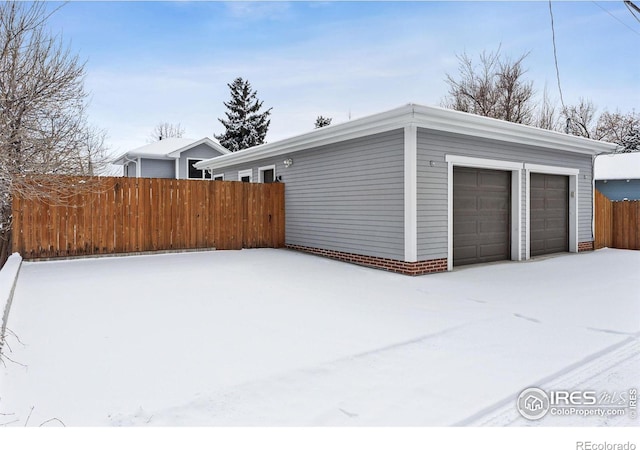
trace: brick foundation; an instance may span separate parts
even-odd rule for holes
[[[594,242],[592,241],[586,241],[584,242],[579,242],[578,245],[578,252],[589,251],[593,251],[594,249]]]
[[[447,271],[447,258],[412,262],[407,262],[386,258],[368,256],[338,251],[295,245],[286,244],[287,248],[342,261],[389,271],[413,276]]]

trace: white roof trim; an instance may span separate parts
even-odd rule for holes
[[[179,158],[180,154],[185,151],[189,150],[201,144],[205,144],[223,154],[230,154],[231,152],[225,148],[216,140],[210,139],[212,138],[205,137],[190,144],[186,146],[168,153],[166,156],[173,158]]]
[[[215,169],[254,161],[260,159],[288,154],[298,151],[401,128],[407,125],[413,125],[422,128],[539,147],[552,148],[556,150],[594,155],[614,151],[618,145],[605,142],[592,140],[538,128],[447,109],[413,104],[409,104],[395,109],[340,124],[332,125],[279,141],[260,145],[244,150],[206,160],[196,164],[199,169]]]

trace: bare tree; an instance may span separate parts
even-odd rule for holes
[[[559,115],[556,107],[556,103],[551,100],[548,93],[547,86],[544,87],[542,99],[539,104],[535,113],[535,117],[533,125],[539,128],[551,130],[560,130],[560,115]]]
[[[640,114],[634,111],[623,113],[619,111],[612,113],[605,111],[598,116],[596,106],[589,100],[581,98],[578,104],[567,106],[563,114],[566,120],[566,127],[564,131],[574,135],[597,140],[602,140],[618,144],[622,151],[640,151]]]
[[[92,175],[106,163],[104,141],[104,132],[88,125],[86,114],[86,94],[83,86],[84,64],[64,46],[60,38],[47,32],[46,24],[49,14],[42,2],[28,3],[10,1],[0,4],[0,240],[1,253],[6,253],[11,225],[11,192],[18,192],[30,196],[45,194],[26,181],[29,174],[67,174]]]
[[[181,138],[185,135],[185,130],[180,123],[176,124],[165,122],[160,122],[154,128],[150,135],[150,141],[153,142],[164,139],[169,138]]]
[[[535,108],[533,83],[524,79],[526,71],[523,66],[523,62],[529,53],[522,54],[517,60],[502,57],[499,50],[491,53],[481,52],[479,65],[475,64],[472,58],[465,53],[458,56],[459,64],[457,78],[447,73],[446,80],[449,86],[449,92],[442,102],[443,106],[457,110],[518,123],[529,124],[534,123],[534,114]]]
[[[605,111],[599,117],[594,130],[593,134],[596,139],[616,143],[624,147],[624,151],[640,151],[640,115],[634,111],[624,114],[618,111],[612,113]]]
[[[597,109],[593,103],[588,99],[580,98],[578,105],[568,105],[563,111],[563,115],[566,120],[565,132],[577,136],[588,138],[595,138],[594,134],[596,117],[596,111]]]
[[[325,117],[321,115],[316,118],[315,124],[315,128],[320,128],[325,127],[331,125],[333,119],[329,117]]]

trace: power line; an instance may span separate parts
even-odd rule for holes
[[[627,8],[634,18],[639,22],[640,22],[640,18],[638,17],[634,11],[634,10],[639,13],[640,13],[640,8],[634,4],[631,0],[624,0],[624,3]]]
[[[567,110],[564,102],[560,79],[559,69],[558,65],[557,50],[556,45],[555,34],[554,19],[551,0],[549,0],[548,4],[549,6],[549,10],[551,22],[552,38],[554,58],[556,74],[557,82],[560,96],[560,100],[563,108],[563,112],[567,113]]]
[[[592,1],[593,3],[612,17],[617,21],[627,28],[633,32],[638,35],[640,35],[640,32],[639,32],[631,27],[621,20],[616,16],[595,1]]]

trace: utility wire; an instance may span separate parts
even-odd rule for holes
[[[557,52],[555,34],[554,19],[551,0],[549,0],[548,4],[549,6],[549,10],[551,22],[552,38],[554,58],[556,74],[557,82],[560,96],[560,100],[563,108],[563,112],[568,113],[564,102],[562,89],[561,86],[559,69],[558,64]]]
[[[613,14],[608,10],[595,1],[592,2],[612,17],[617,21],[630,30],[636,34],[640,36],[640,32],[639,32],[628,25]]]
[[[640,18],[638,17],[634,11],[634,10],[639,13],[640,13],[640,8],[634,4],[631,0],[624,0],[624,3],[627,8],[634,18],[639,22],[640,22]]]

